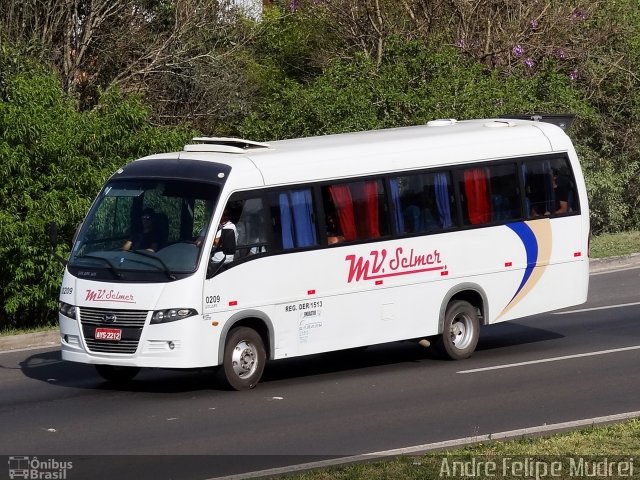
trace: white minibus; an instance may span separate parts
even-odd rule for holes
[[[583,303],[587,300],[589,216],[585,184],[574,147],[566,133],[553,124],[537,121],[494,119],[459,121],[447,118],[419,126],[260,143],[236,138],[197,138],[181,152],[152,155],[122,166],[104,185],[75,237],[61,287],[59,310],[62,356],[65,360],[93,364],[108,381],[130,381],[142,367],[195,368],[214,366],[226,387],[239,390],[255,387],[268,361],[402,340],[415,340],[454,360],[469,357],[478,343],[479,327]]]

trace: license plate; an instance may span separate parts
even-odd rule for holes
[[[122,329],[106,328],[96,328],[95,333],[95,340],[108,341],[120,341],[122,336]]]

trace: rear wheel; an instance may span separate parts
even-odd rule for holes
[[[115,383],[125,383],[130,381],[139,373],[140,369],[139,367],[116,366],[110,365],[95,365],[96,370],[101,377],[110,382]]]
[[[470,357],[477,345],[479,334],[479,319],[475,308],[470,303],[461,300],[457,300],[452,302],[448,305],[446,310],[443,328],[443,333],[437,339],[435,345],[437,349],[441,354],[450,359],[457,360],[464,359]]]
[[[225,386],[235,390],[244,390],[254,388],[260,379],[264,370],[266,359],[266,352],[262,338],[255,330],[247,327],[237,327],[230,331],[225,344],[223,364],[219,371],[219,375],[220,379]]]

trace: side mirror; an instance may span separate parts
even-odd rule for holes
[[[218,245],[211,253],[212,256],[209,261],[206,278],[209,279],[216,275],[222,269],[225,264],[226,256],[229,255],[235,255],[236,251],[236,245],[235,232],[230,229],[222,229],[220,232],[220,240]],[[220,251],[223,255],[219,261],[214,260],[214,254]]]
[[[229,229],[222,229],[220,233],[221,233],[220,242],[222,252],[226,255],[235,255],[236,251],[236,243],[235,234],[233,230]]]

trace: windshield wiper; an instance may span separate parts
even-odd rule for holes
[[[75,257],[76,259],[81,258],[86,258],[102,260],[103,261],[109,265],[109,270],[118,278],[122,278],[122,274],[121,273],[117,268],[115,264],[113,263],[108,259],[107,258],[89,254],[85,254],[83,255],[79,255]]]
[[[164,272],[170,280],[176,280],[176,277],[172,274],[170,270],[164,261],[159,257],[153,253],[146,250],[137,249],[129,252],[134,253],[141,255],[145,257],[154,259],[158,261],[163,268]]]

